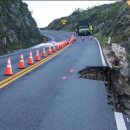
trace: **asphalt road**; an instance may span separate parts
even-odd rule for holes
[[[25,66],[28,67],[29,65],[27,64],[27,60],[29,56],[29,51],[32,51],[33,58],[35,58],[36,50],[37,49],[39,49],[41,59],[42,59],[41,52],[42,54],[42,49],[45,48],[46,48],[46,54],[48,51],[48,43],[47,45],[43,43],[42,43],[38,45],[30,48],[17,51],[15,53],[6,55],[4,56],[0,56],[0,80],[2,80],[6,78],[7,77],[9,76],[5,76],[5,70],[7,62],[7,58],[10,57],[11,59],[11,61],[13,73],[14,75],[15,73],[20,71],[20,69],[18,69],[18,64],[20,60],[20,54],[23,53],[24,55]],[[65,40],[70,38],[71,34],[67,35],[62,34],[60,35],[61,36],[57,35],[54,37],[50,36],[50,32],[47,31],[46,33],[46,30],[43,34],[47,35],[48,37],[49,35],[49,40],[50,44],[51,42],[56,40],[56,42],[61,42],[59,41]],[[33,62],[36,63],[36,61]],[[40,32],[42,33],[42,31]]]
[[[78,70],[79,71],[89,66],[102,66],[102,62],[97,42],[93,37],[90,41],[88,37],[85,37],[85,41],[81,41],[81,38],[79,37],[76,42],[63,52],[57,56],[31,72],[2,89],[0,91],[0,130],[117,130],[114,114],[111,107],[107,103],[107,93],[105,87],[104,82],[84,79],[79,78]],[[49,32],[47,31],[43,34],[54,36],[55,40],[59,40],[67,38],[70,33],[56,32]]]

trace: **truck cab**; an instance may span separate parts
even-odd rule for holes
[[[80,36],[85,36],[90,35],[89,26],[89,25],[87,21],[79,21],[76,28],[76,33]]]

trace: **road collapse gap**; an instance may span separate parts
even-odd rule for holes
[[[123,81],[125,80],[124,77],[121,77],[120,73],[116,70],[118,69],[111,69],[110,67],[106,66],[87,66],[86,68],[79,71],[80,77],[78,78],[83,78],[87,79],[96,80],[104,81],[104,83],[106,87],[107,92],[108,104],[113,106],[113,110],[118,112],[122,112],[122,113],[130,115],[130,111],[127,107],[126,102],[122,102],[125,100],[129,98],[125,93],[124,95],[123,91],[115,89],[116,88],[114,87],[119,88],[120,83],[119,85],[118,80],[122,78],[122,81],[124,85],[125,83]],[[123,93],[120,93],[118,92],[122,92]],[[130,82],[130,79],[129,80]]]

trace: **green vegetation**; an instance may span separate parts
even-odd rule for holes
[[[23,3],[22,0],[1,0],[0,3],[0,49],[0,55],[17,49],[30,47],[39,43],[42,42],[45,37],[42,36],[39,31],[37,27],[37,25],[35,21],[32,17],[31,13],[28,9],[28,8],[27,4]],[[6,37],[7,44],[4,44],[3,39]]]
[[[64,18],[68,20],[68,24],[66,26],[62,26],[60,23],[60,21],[62,18],[54,20],[48,25],[47,29],[49,29],[60,30],[58,29],[69,31],[75,31],[78,20],[86,20],[93,24],[94,26],[94,30],[95,34],[99,39],[101,43],[104,46],[106,44],[108,37],[110,37],[112,38],[112,42],[115,42],[125,47],[128,53],[128,58],[129,56],[130,58],[130,9],[125,1],[121,2],[118,2],[110,4],[100,5],[102,6],[96,6],[90,9],[91,8],[85,9],[87,10],[76,9],[72,14],[67,17]]]
[[[55,30],[59,29],[59,27],[63,30],[68,30],[68,29],[72,31],[75,31],[76,26],[78,22],[78,20],[82,20],[83,21],[88,20],[90,24],[91,23],[92,23],[96,26],[104,22],[107,22],[107,20],[111,19],[116,16],[119,11],[120,7],[123,4],[120,2],[115,3],[117,4],[113,4],[98,6],[96,6],[90,9],[84,10],[78,9],[74,10],[74,11],[70,16],[66,17],[63,18],[66,19],[67,19],[68,23],[66,26],[64,26],[61,24],[60,23],[61,19],[64,19],[62,18],[54,20],[52,23],[51,22],[47,28],[49,29],[53,29]]]
[[[104,36],[100,33],[95,33],[94,36],[98,38],[101,44],[101,46],[104,46],[108,44],[107,41],[108,43],[108,37]]]

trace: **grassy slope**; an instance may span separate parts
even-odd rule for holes
[[[97,35],[100,39],[103,44],[106,43],[107,39],[109,36],[112,38],[112,42],[116,42],[120,44],[125,47],[128,53],[128,57],[130,57],[130,44],[128,40],[130,36],[130,9],[126,3],[127,2],[118,2],[110,4],[109,4],[93,7],[93,8],[81,11],[77,9],[72,14],[67,17],[64,17],[68,20],[68,24],[66,26],[62,26],[61,22],[60,22],[63,18],[57,19],[50,23],[48,27],[47,27],[48,29],[61,30],[71,31],[75,31],[76,25],[79,19],[82,20],[87,20],[91,23],[94,24],[95,30],[95,35]]]

